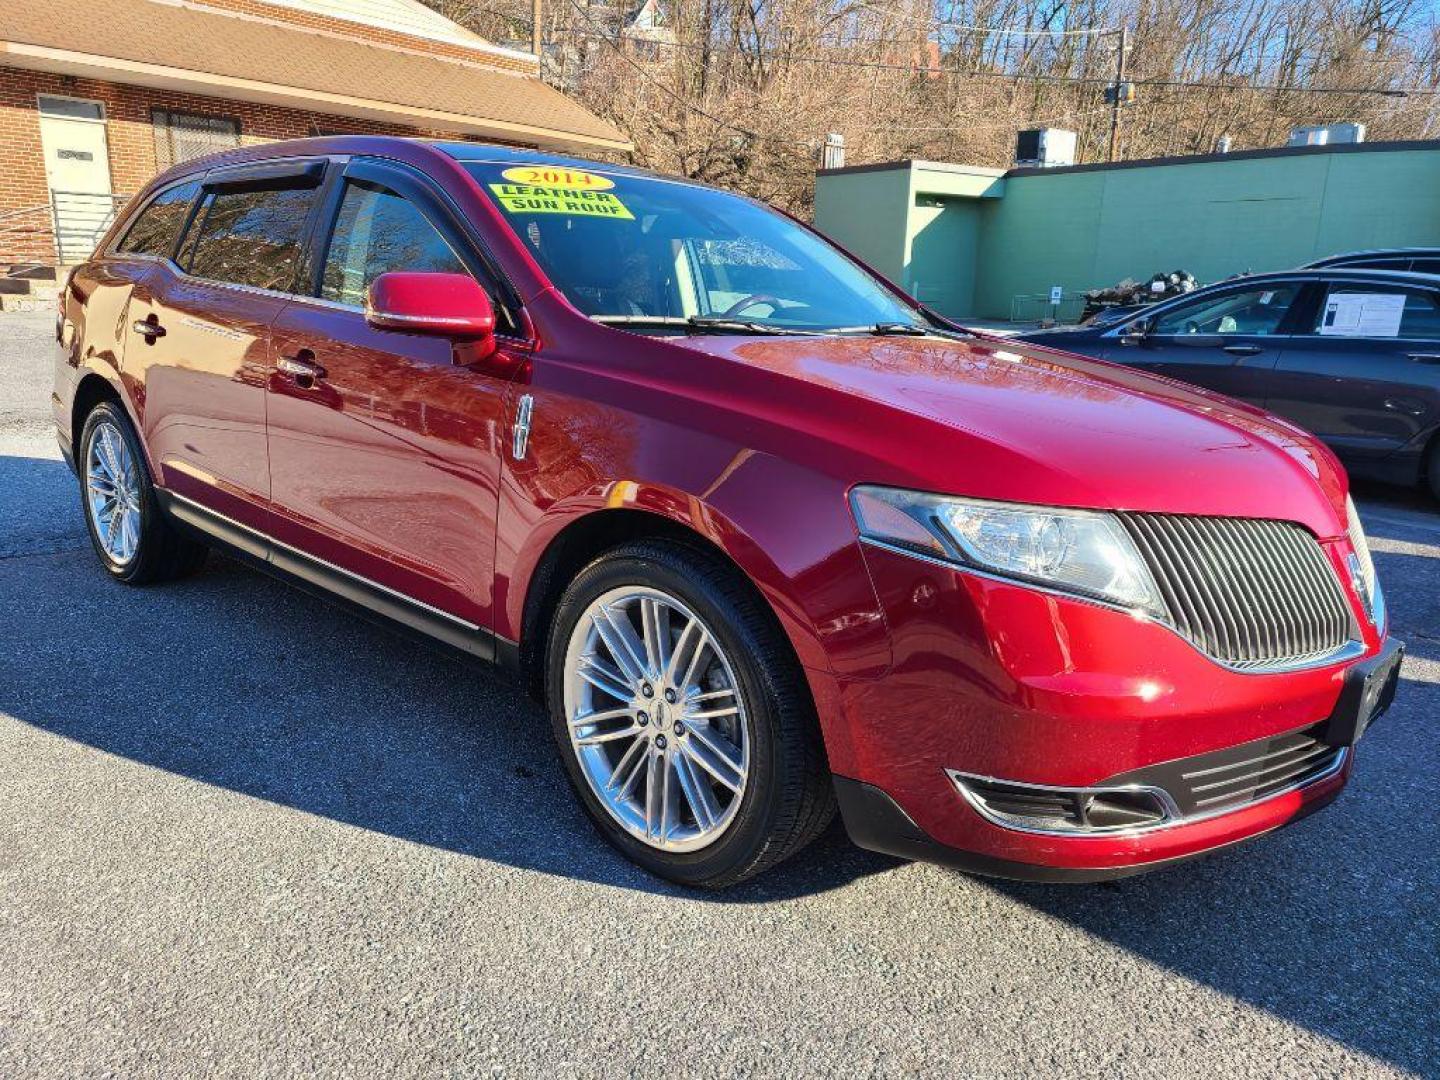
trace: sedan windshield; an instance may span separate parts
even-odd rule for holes
[[[466,163],[557,288],[580,310],[600,321],[642,328],[674,329],[678,332],[835,332],[922,333],[933,329],[925,317],[816,235],[782,215],[744,198],[694,185],[615,173],[588,172],[564,167]]]

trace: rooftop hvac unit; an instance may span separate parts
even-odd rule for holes
[[[1297,126],[1291,130],[1287,145],[1291,147],[1315,146],[1345,143],[1360,143],[1364,141],[1366,129],[1364,123],[1337,123],[1320,126]]]
[[[1055,128],[1024,129],[1017,133],[1015,164],[1022,167],[1047,167],[1068,166],[1074,164],[1077,138],[1075,131]]]

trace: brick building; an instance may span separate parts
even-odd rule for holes
[[[540,80],[534,55],[493,45],[440,16],[418,0],[24,0],[0,5],[0,280],[13,264],[69,262],[86,256],[122,202],[158,171],[178,161],[235,145],[312,135],[362,132],[469,138],[594,155],[629,148],[623,134]]]

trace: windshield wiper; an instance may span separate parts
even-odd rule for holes
[[[938,329],[914,323],[891,321],[864,325],[847,326],[831,328],[824,332],[836,334],[862,334],[876,336],[924,336],[941,332]]]
[[[674,316],[620,315],[593,315],[595,321],[608,325],[670,327],[683,328],[699,332],[731,332],[761,335],[810,336],[818,332],[782,327],[754,321],[705,316],[678,317]]]
[[[960,340],[965,340],[974,336],[963,331],[937,325],[925,325],[913,323],[892,321],[878,323],[867,327],[847,328],[853,331],[863,332],[877,336],[934,336]]]
[[[747,333],[792,336],[812,336],[819,332],[785,327],[759,322],[711,316],[691,316],[686,321],[691,328],[701,331],[730,331]]]

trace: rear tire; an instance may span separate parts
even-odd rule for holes
[[[716,889],[751,878],[800,850],[822,831],[834,815],[834,796],[815,712],[802,671],[773,615],[732,566],[701,548],[669,541],[642,541],[624,545],[596,559],[569,584],[553,619],[546,654],[546,697],[556,741],[576,794],[599,831],[627,857],[652,873],[685,885]]]
[[[77,463],[81,486],[82,511],[96,552],[110,577],[127,584],[142,585],[175,579],[194,573],[205,563],[208,547],[181,533],[163,516],[143,450],[128,418],[118,403],[104,400],[86,418],[79,443]]]

